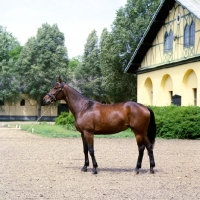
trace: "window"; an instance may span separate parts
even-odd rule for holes
[[[194,46],[195,30],[195,25],[193,21],[190,26],[190,45],[193,46]]]
[[[25,106],[25,100],[23,98],[20,102],[20,106]]]
[[[4,105],[4,101],[0,100],[0,106],[3,106]]]
[[[173,91],[169,91],[170,104],[174,103],[173,102],[173,97],[172,99],[173,95]]]
[[[165,32],[164,41],[164,52],[167,52],[168,48],[169,50],[168,44],[169,44],[168,40],[169,40],[168,34],[169,33]]]
[[[197,104],[197,88],[193,88],[193,92],[194,102],[194,106],[198,105]]]
[[[188,47],[187,48],[191,46],[194,46],[195,32],[195,25],[193,21],[189,27],[188,23],[185,27],[184,34],[184,47]]]
[[[170,30],[169,35],[166,31],[165,33],[164,40],[164,52],[166,53],[170,51],[170,53],[173,49],[173,32],[174,31]]]
[[[184,45],[185,47],[189,47],[189,25],[187,25],[185,26],[184,35]]]
[[[169,35],[169,51],[172,51],[173,49],[173,32],[174,31],[170,30]]]

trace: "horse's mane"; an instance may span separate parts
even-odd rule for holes
[[[71,86],[65,83],[63,84],[66,84],[69,88],[70,86],[70,89],[74,90],[74,91],[83,97],[84,99],[89,100],[91,100],[86,97],[80,92],[75,89]]]

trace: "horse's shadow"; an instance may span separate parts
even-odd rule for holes
[[[97,168],[98,173],[104,172],[119,173],[135,173],[136,175],[136,172],[134,168]],[[146,174],[150,173],[150,170],[148,169],[140,169],[139,172],[139,174]],[[92,168],[90,167],[88,167],[87,172],[92,172]],[[64,167],[66,168],[73,169],[77,169],[77,167]],[[156,168],[154,171],[154,175],[155,174],[159,172]]]
[[[135,169],[131,168],[98,168],[98,172],[105,172],[120,173],[124,173],[128,172],[132,173],[136,173]],[[150,170],[148,169],[140,169],[139,172],[139,174],[143,174],[150,173]],[[154,170],[154,173],[157,173],[158,171],[159,170]]]

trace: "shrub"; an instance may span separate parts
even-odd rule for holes
[[[175,106],[171,105],[173,106],[169,106],[161,107],[151,106],[152,110],[154,111],[156,120],[157,136],[163,138],[171,138],[176,139],[174,138],[183,139],[200,139],[200,108],[196,106]]]
[[[55,123],[57,125],[61,125],[67,129],[70,130],[76,130],[75,125],[74,126],[75,121],[74,117],[71,112],[63,112],[56,118]]]

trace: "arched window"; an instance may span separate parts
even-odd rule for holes
[[[169,48],[169,37],[167,32],[165,32],[164,39],[164,52],[167,52]]]
[[[173,49],[173,32],[174,31],[170,30],[169,35],[169,51],[172,51]]]
[[[195,25],[193,21],[189,27],[188,23],[185,27],[184,34],[184,47],[187,47],[194,46],[195,36]]]
[[[193,21],[190,26],[190,45],[193,46],[194,45],[195,33],[195,25]]]
[[[189,47],[189,39],[190,41],[189,34],[189,30],[190,28],[188,24],[185,26],[184,35],[184,47]]]
[[[173,32],[174,31],[170,30],[169,35],[166,31],[165,33],[164,40],[164,52],[166,53],[173,50]]]

